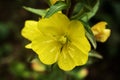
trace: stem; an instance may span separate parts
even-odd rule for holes
[[[71,7],[71,1],[69,0],[65,0],[66,3],[69,7],[65,12],[66,15],[68,16],[70,5]]]
[[[66,13],[70,19],[70,15],[71,16],[75,6],[76,2],[75,0],[65,0],[68,1],[68,5],[70,6],[67,11]]]

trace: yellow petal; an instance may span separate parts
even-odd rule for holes
[[[69,25],[68,28],[68,35],[69,35],[71,39],[77,39],[84,37],[85,37],[85,30],[81,22],[76,20],[72,20]],[[75,40],[71,40],[73,41]]]
[[[77,66],[83,65],[87,62],[88,58],[88,53],[90,50],[90,45],[89,44],[85,45],[87,44],[83,42],[80,42],[77,44],[74,43],[70,44],[69,49],[69,51],[68,49],[70,56],[71,54],[73,61],[74,59],[74,62],[76,65]],[[82,40],[81,39],[81,41],[82,41]],[[88,43],[88,42],[87,41],[87,43]],[[81,45],[81,43],[82,43],[82,44]]]
[[[91,28],[94,34],[97,34],[103,31],[106,27],[107,23],[103,21],[100,22],[96,24]]]
[[[43,35],[40,36],[34,40],[32,42],[32,49],[37,53],[39,58],[41,61],[42,62],[45,64],[52,64],[56,62],[60,53],[60,45],[53,39],[48,36],[43,36],[45,35],[41,36]]]
[[[32,43],[30,43],[26,45],[25,48],[31,49],[32,47],[31,48]]]
[[[77,39],[72,41],[71,44],[77,47],[82,53],[87,55],[88,53],[91,49],[90,43],[89,42],[86,37],[80,37]]]
[[[97,41],[102,42],[104,42],[109,38],[111,31],[110,29],[105,29],[103,32],[98,35],[95,36]]]
[[[57,13],[53,15],[49,18],[44,18],[40,20],[39,21],[39,29],[44,33],[51,36],[52,35],[53,36],[54,34],[54,36],[63,34],[64,32],[65,27],[66,29],[66,25],[67,27],[69,23],[69,19],[63,14],[61,13]]]
[[[67,47],[68,46],[64,47],[59,57],[58,61],[58,65],[62,70],[67,71],[72,70],[75,66],[75,64],[71,56],[71,54],[70,56],[68,50],[67,52]]]
[[[81,22],[79,21],[74,20],[72,21],[71,21],[68,27],[69,34],[68,32],[68,34],[70,39],[72,43],[73,44],[77,46],[78,46],[79,49],[83,51],[85,52],[83,53],[88,53],[88,52],[91,48],[90,44],[89,43],[89,42],[85,36],[85,30]]]
[[[40,34],[40,32],[37,27],[38,23],[37,21],[36,21],[29,20],[25,22],[25,27],[23,28],[21,33],[23,34],[21,35],[30,40],[32,40],[39,35],[36,34]]]
[[[74,43],[70,43],[66,44],[63,48],[60,56],[58,60],[58,64],[60,68],[66,71],[72,70],[75,66],[78,66],[83,65],[87,62],[88,58],[88,53],[90,49],[90,45],[87,40],[88,39],[83,39],[80,41],[75,43],[74,41]],[[83,40],[87,41],[87,43],[81,42]]]

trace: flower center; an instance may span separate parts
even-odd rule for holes
[[[59,42],[64,45],[67,41],[67,37],[66,36],[62,36],[59,38]]]

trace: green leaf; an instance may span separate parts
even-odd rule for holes
[[[84,26],[86,30],[86,34],[87,38],[88,38],[95,49],[96,49],[97,45],[93,32],[92,32],[90,27],[87,23],[83,22]]]
[[[83,14],[84,10],[84,5],[86,5],[80,2],[76,4],[74,9],[73,12],[73,16],[71,16],[71,19],[79,19],[79,17]]]
[[[23,6],[24,9],[28,11],[38,15],[41,16],[46,16],[44,15],[48,12],[46,10],[40,9],[36,9],[28,7]]]
[[[53,5],[52,5],[48,11],[45,16],[45,18],[47,18],[51,16],[55,13],[62,10],[67,8],[67,4],[66,3],[62,1],[59,1],[57,2]]]
[[[81,20],[85,21],[85,22],[92,18],[96,13],[99,7],[100,2],[98,1],[100,0],[97,0],[96,4],[94,6],[90,12],[85,13],[81,16]]]
[[[91,57],[95,57],[99,59],[103,59],[102,55],[101,55],[97,52],[93,50],[89,52],[89,56]]]

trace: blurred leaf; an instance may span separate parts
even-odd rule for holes
[[[85,22],[92,18],[96,13],[99,7],[100,2],[98,1],[100,0],[97,0],[96,4],[94,6],[91,10],[90,12],[85,13],[82,15],[81,15],[80,19],[81,17],[81,20],[85,21]]]
[[[91,57],[95,57],[99,59],[103,59],[102,55],[101,55],[97,52],[93,50],[89,52],[89,56]]]
[[[38,15],[41,16],[46,16],[44,15],[48,12],[46,10],[40,9],[36,9],[28,7],[23,6],[24,9],[28,11]]]
[[[10,29],[7,23],[1,23],[0,21],[0,41],[3,40],[8,37],[9,33],[10,33]]]
[[[86,34],[87,38],[88,38],[95,49],[96,49],[97,45],[93,32],[92,32],[90,27],[87,23],[83,22],[84,24],[84,26],[86,30]]]
[[[13,52],[13,48],[12,44],[8,43],[5,43],[2,47],[2,49],[4,53],[4,55],[8,55],[11,54],[12,50]]]
[[[17,76],[21,76],[25,70],[25,64],[24,64],[20,62],[16,61],[17,62],[13,62],[13,64],[11,64],[10,70],[12,73],[13,74]]]
[[[31,72],[26,70],[22,73],[22,77],[27,78],[29,78],[31,76]]]
[[[47,18],[51,16],[55,13],[62,10],[67,8],[67,4],[66,3],[62,1],[59,1],[57,2],[53,5],[52,5],[48,11],[45,16],[45,18]]]

